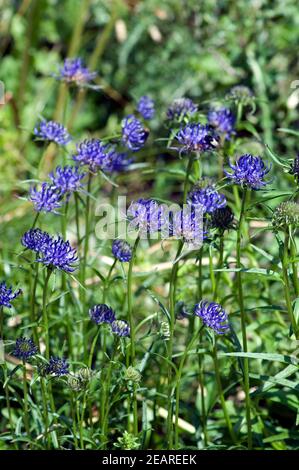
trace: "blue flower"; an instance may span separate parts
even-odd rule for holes
[[[122,122],[122,140],[125,145],[130,149],[134,151],[138,151],[144,146],[149,134],[147,130],[145,130],[141,122],[136,118],[132,115],[128,115]]]
[[[202,206],[204,213],[213,213],[217,209],[225,207],[227,203],[224,195],[219,193],[218,192],[213,185],[209,185],[205,187],[195,187],[188,195],[187,202],[191,205],[197,206],[198,205]]]
[[[42,252],[47,248],[51,241],[51,236],[46,232],[41,231],[39,228],[35,228],[37,229],[31,229],[24,234],[22,238],[21,242],[24,247],[33,251],[37,253]]]
[[[299,183],[299,153],[294,159],[292,164],[290,166],[290,174],[294,175],[294,178],[297,183]]]
[[[62,207],[62,193],[53,186],[45,182],[42,185],[40,190],[37,189],[37,187],[31,187],[29,194],[29,201],[33,202],[34,208],[37,212],[55,212],[56,209]]]
[[[88,166],[91,172],[96,172],[101,166],[106,156],[108,146],[98,139],[87,139],[76,146],[77,153],[73,156],[73,160],[80,165]]]
[[[116,320],[112,322],[111,326],[112,332],[121,337],[126,337],[130,336],[130,328],[127,322],[122,320]]]
[[[35,126],[34,133],[35,135],[42,140],[58,143],[56,144],[60,145],[65,145],[72,139],[68,132],[66,128],[62,125],[54,121],[50,121],[42,120],[36,128]]]
[[[107,323],[111,324],[115,319],[115,313],[112,308],[111,308],[105,304],[98,304],[93,307],[93,308],[89,310],[89,314],[92,321],[93,321],[98,325],[105,323]]]
[[[229,206],[224,206],[226,207],[219,208],[217,209],[212,213],[211,222],[212,227],[217,228],[223,231],[229,229],[233,227],[234,214],[232,210]]]
[[[78,167],[66,166],[62,168],[58,166],[55,171],[56,171],[56,175],[53,171],[49,176],[52,182],[53,187],[62,194],[68,193],[67,194],[81,190],[83,186],[82,184],[82,180],[85,176],[85,174],[79,171]]]
[[[238,158],[235,165],[229,163],[230,168],[234,171],[231,173],[225,172],[226,176],[234,182],[235,184],[250,188],[254,190],[257,190],[265,186],[269,182],[264,180],[265,176],[270,172],[271,166],[266,166],[262,158],[258,156],[254,156],[250,154],[244,154]]]
[[[141,199],[132,202],[129,207],[127,213],[131,220],[130,224],[130,228],[137,229],[141,235],[152,234],[161,230],[163,225],[164,221],[163,207],[155,201],[151,199]]]
[[[187,98],[181,98],[174,100],[172,104],[169,107],[167,111],[167,118],[170,120],[180,120],[186,116],[188,115],[190,116],[197,112],[197,106],[191,99]]]
[[[63,65],[59,70],[59,74],[57,78],[68,83],[77,85],[78,86],[83,86],[87,84],[96,78],[97,74],[96,72],[91,72],[86,66],[85,67],[81,58],[66,58]]]
[[[201,152],[211,150],[217,147],[219,140],[219,136],[215,132],[211,126],[192,123],[187,125],[179,130],[175,137],[181,146],[181,150],[188,152],[192,151]]]
[[[19,289],[14,292],[13,293],[12,287],[7,287],[7,286],[4,280],[0,284],[0,307],[4,307],[11,308],[12,306],[11,302],[22,293],[22,289]]]
[[[216,128],[217,131],[225,136],[226,139],[229,140],[232,134],[235,133],[234,129],[236,118],[232,111],[230,109],[223,107],[219,108],[215,108],[210,110],[208,114],[208,120],[211,125]]]
[[[71,247],[69,241],[64,241],[59,235],[55,238],[51,237],[49,241],[43,248],[40,252],[41,256],[36,261],[41,263],[51,268],[56,268],[66,272],[71,273],[76,270],[76,264],[78,260],[77,254],[75,249]]]
[[[37,346],[34,343],[32,339],[23,337],[21,337],[16,340],[15,348],[12,353],[15,357],[19,359],[24,361],[37,354],[38,350]]]
[[[218,334],[225,334],[230,328],[228,322],[228,315],[220,304],[213,302],[209,303],[208,301],[203,301],[203,299],[200,303],[195,306],[194,313],[201,318],[204,324],[215,331]]]
[[[196,207],[194,206],[190,206],[178,211],[173,213],[172,230],[172,235],[176,238],[181,239],[188,245],[192,248],[200,247],[202,244],[205,237],[205,231],[203,221],[203,212],[201,206]]]
[[[109,150],[107,147],[107,152],[103,158],[101,163],[100,165],[100,169],[105,172],[111,173],[116,172],[122,172],[128,169],[129,165],[132,163],[132,159],[128,158],[126,153],[120,153],[116,151],[114,147],[111,147]]]
[[[131,260],[132,256],[132,248],[130,244],[124,240],[117,239],[113,241],[112,248],[112,252],[116,259],[117,258],[119,261],[124,262],[128,262]]]
[[[149,120],[153,118],[155,113],[154,102],[152,99],[147,96],[142,96],[139,100],[137,104],[137,110],[141,115],[144,119]]]
[[[66,359],[64,358],[60,358],[56,356],[51,356],[49,363],[46,368],[46,372],[47,374],[51,374],[55,376],[61,376],[68,375],[69,373],[69,365]]]

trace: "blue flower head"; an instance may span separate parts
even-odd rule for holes
[[[232,111],[228,108],[223,107],[219,108],[215,108],[210,110],[208,114],[208,118],[209,124],[213,126],[219,133],[224,135],[224,137],[228,140],[230,139],[231,135],[235,133],[234,129],[236,118]]]
[[[203,214],[202,207],[189,206],[176,212],[173,214],[172,229],[172,235],[176,238],[181,239],[191,248],[195,248],[201,246],[205,237],[205,230],[203,222]]]
[[[34,204],[34,209],[38,212],[54,212],[62,206],[62,195],[61,191],[56,189],[54,186],[45,182],[41,184],[41,189],[39,190],[35,187],[30,188],[29,195],[29,200]]]
[[[130,328],[127,322],[122,320],[116,320],[112,322],[111,326],[112,332],[121,337],[126,337],[130,336]]]
[[[39,262],[53,269],[56,268],[63,271],[70,273],[74,272],[76,269],[76,264],[78,260],[77,254],[75,249],[71,247],[69,241],[64,241],[59,235],[55,238],[51,237],[49,242],[43,249],[40,253],[42,257],[37,258],[37,262]]]
[[[128,262],[131,260],[132,256],[132,248],[130,244],[124,240],[117,239],[113,241],[112,248],[112,252],[115,258],[119,260],[121,262]]]
[[[37,229],[31,229],[24,234],[21,241],[22,245],[26,248],[37,253],[42,252],[46,249],[51,242],[51,236],[46,232],[41,231],[39,228],[35,228]]]
[[[100,167],[101,170],[108,173],[112,173],[116,172],[120,173],[128,169],[129,165],[132,163],[132,159],[129,159],[126,153],[120,153],[116,151],[114,147],[110,147],[109,150],[107,147],[107,152],[103,158]]]
[[[19,359],[24,361],[27,360],[37,354],[38,350],[37,346],[34,343],[32,339],[23,337],[21,337],[16,340],[15,348],[12,353],[15,357]]]
[[[89,314],[92,321],[93,321],[98,325],[105,323],[107,323],[111,324],[115,319],[115,313],[112,308],[111,308],[105,304],[98,304],[93,307],[93,308],[89,310]]]
[[[137,229],[140,233],[140,235],[152,234],[161,230],[164,223],[163,211],[163,207],[155,201],[151,199],[141,199],[132,202],[129,207],[127,213],[131,220],[130,224],[130,228]]]
[[[219,193],[213,185],[209,185],[205,187],[195,187],[188,195],[187,200],[188,204],[195,206],[199,205],[203,207],[203,212],[211,214],[217,209],[222,208],[226,206],[226,199],[224,195]]]
[[[211,126],[191,123],[180,129],[176,135],[175,138],[181,146],[181,151],[189,152],[193,151],[198,152],[202,152],[206,151],[211,150],[217,147],[219,140],[219,136],[215,132]]]
[[[77,145],[76,152],[73,156],[73,160],[78,164],[82,166],[88,166],[89,170],[95,173],[101,166],[106,156],[108,146],[98,139],[87,139]]]
[[[144,146],[149,134],[147,130],[145,130],[141,122],[133,115],[129,115],[123,119],[122,124],[122,141],[130,150],[134,151],[138,151]]]
[[[228,315],[220,304],[213,302],[209,303],[208,301],[203,301],[203,299],[200,303],[195,306],[194,313],[201,318],[204,324],[208,327],[212,329],[218,334],[224,334],[228,332],[230,328],[228,322]]]
[[[58,166],[54,172],[50,173],[49,177],[51,178],[53,188],[62,194],[70,194],[74,192],[79,191],[83,188],[82,180],[85,176],[85,173],[81,173],[77,167],[68,166],[62,167]]]
[[[232,173],[225,172],[226,175],[233,183],[256,190],[260,189],[265,186],[269,182],[265,180],[265,176],[270,172],[271,166],[266,166],[262,158],[258,156],[254,156],[250,154],[244,154],[237,159],[235,165],[229,163],[230,168],[232,169]]]
[[[154,101],[150,98],[147,96],[142,96],[139,100],[137,104],[137,110],[145,120],[149,120],[153,118],[155,114]]]
[[[43,120],[34,128],[34,133],[39,139],[50,142],[54,142],[60,145],[65,145],[72,139],[68,132],[66,128],[62,125],[54,121],[49,121]]]
[[[11,302],[22,293],[22,289],[17,289],[17,290],[13,292],[12,287],[7,287],[7,286],[4,280],[0,284],[0,307],[4,307],[11,308],[12,306]]]
[[[66,58],[63,65],[59,70],[59,74],[57,78],[70,84],[74,84],[78,86],[83,86],[94,80],[98,74],[95,72],[91,72],[86,66],[85,67],[81,58]]]
[[[49,374],[59,377],[60,376],[68,375],[69,373],[69,365],[66,359],[64,358],[60,358],[56,356],[51,356],[49,363],[46,368],[46,373]]]
[[[172,120],[180,120],[184,118],[186,116],[191,116],[196,113],[198,108],[197,106],[191,99],[187,98],[181,98],[174,100],[172,104],[169,107],[167,111],[167,119]]]
[[[219,229],[221,231],[227,230],[231,228],[233,228],[234,214],[232,210],[229,206],[224,206],[226,207],[219,208],[217,209],[212,213],[211,222],[212,227],[215,228]]]

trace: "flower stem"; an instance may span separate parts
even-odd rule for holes
[[[44,332],[46,349],[45,350],[45,356],[48,361],[49,359],[49,326],[48,322],[47,303],[47,291],[50,277],[52,273],[51,269],[47,269],[47,271],[43,289],[42,302],[43,327]]]
[[[128,361],[133,368],[135,364],[135,327],[132,314],[133,302],[132,284],[133,278],[133,268],[136,256],[136,253],[140,238],[138,236],[135,241],[132,251],[132,256],[129,265],[127,280],[127,310],[128,320],[130,328],[130,357],[129,362],[127,356],[127,363]],[[136,437],[138,433],[138,412],[137,405],[136,390],[134,385],[133,390],[132,404],[133,408],[133,432]]]
[[[109,364],[107,374],[103,383],[104,384],[105,404],[104,408],[102,410],[103,415],[101,416],[102,420],[102,436],[103,448],[106,448],[107,433],[108,423],[108,419],[110,408],[110,401],[109,392],[111,381],[111,377],[114,358],[117,351],[119,342],[119,338],[117,336],[114,340],[113,349]],[[137,423],[137,434],[138,432],[138,421]]]
[[[23,361],[23,383],[24,403],[24,421],[25,429],[28,439],[30,436],[29,417],[28,408],[29,410],[28,403],[28,390],[27,383],[26,368],[26,364],[24,360]]]
[[[282,263],[282,267],[284,286],[285,298],[287,309],[289,316],[293,332],[297,340],[299,338],[299,334],[295,317],[294,316],[291,297],[290,292],[290,286],[288,270],[289,262],[289,256],[288,251],[289,249],[290,235],[288,230],[286,230],[285,235],[283,252]]]
[[[243,192],[239,221],[239,224],[237,232],[236,257],[237,279],[238,301],[240,310],[241,318],[242,341],[243,345],[243,351],[246,353],[248,350],[247,346],[246,323],[245,311],[244,302],[242,281],[241,270],[241,241],[243,220],[245,213],[245,208],[247,192],[245,188]],[[247,437],[248,449],[251,450],[252,448],[252,439],[251,416],[251,409],[250,411],[251,404],[250,400],[249,369],[249,364],[248,359],[246,356],[243,361],[244,367],[244,387],[245,395],[246,413],[247,433]]]

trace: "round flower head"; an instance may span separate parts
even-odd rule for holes
[[[4,280],[0,284],[0,307],[4,307],[11,308],[12,306],[11,302],[22,293],[22,289],[17,289],[17,290],[13,292],[12,287],[7,287],[7,286]]]
[[[122,172],[128,169],[129,165],[132,163],[132,159],[128,158],[126,153],[120,153],[116,151],[113,147],[111,147],[104,156],[100,165],[100,169],[105,172],[111,173],[116,172]]]
[[[34,128],[34,134],[40,139],[45,141],[54,142],[60,145],[66,145],[71,139],[71,138],[66,128],[62,125],[54,121],[49,121],[43,120]]]
[[[150,199],[139,199],[139,200],[132,202],[128,209],[127,213],[131,220],[130,224],[130,228],[139,230],[140,234],[144,235],[157,232],[162,229],[163,219],[163,210],[162,206],[155,201]]]
[[[174,100],[167,110],[167,119],[172,120],[179,120],[183,118],[188,115],[190,116],[197,112],[197,106],[191,99],[187,98],[181,98]]]
[[[98,325],[105,323],[107,323],[111,324],[115,319],[115,312],[110,307],[105,304],[98,304],[93,307],[93,308],[89,310],[89,314],[92,321],[93,321]]]
[[[130,328],[127,322],[122,320],[116,320],[112,322],[111,326],[112,332],[121,337],[126,337],[130,336]]]
[[[296,202],[292,201],[286,201],[279,204],[275,209],[273,213],[272,220],[272,224],[275,228],[279,228],[288,229],[291,225],[299,227],[299,206]]]
[[[69,365],[66,359],[57,357],[58,356],[51,356],[49,363],[46,368],[46,373],[49,374],[56,376],[61,376],[68,375],[69,373]]]
[[[85,174],[80,172],[77,167],[68,166],[62,167],[58,166],[54,172],[50,173],[49,177],[50,177],[53,186],[56,190],[62,194],[70,194],[77,191],[81,190],[83,186],[82,184],[82,180],[85,176]]]
[[[195,315],[199,316],[202,320],[205,325],[214,330],[214,332],[220,335],[226,333],[229,329],[228,318],[227,314],[221,305],[217,304],[219,303],[204,301],[203,300],[198,304],[196,305],[194,311]]]
[[[131,260],[132,256],[132,248],[130,244],[124,240],[121,240],[117,239],[113,241],[112,248],[112,252],[115,258],[122,262],[128,262]]]
[[[256,190],[260,189],[265,186],[268,182],[264,178],[270,172],[271,167],[266,166],[264,162],[261,157],[257,156],[253,156],[250,154],[244,154],[237,159],[235,165],[229,163],[230,168],[234,171],[231,173],[225,172],[226,176],[231,179],[233,183]]]
[[[229,140],[231,135],[234,133],[235,116],[230,109],[224,107],[220,108],[211,109],[208,114],[208,118],[209,124],[213,126],[219,133],[224,135],[227,140]]]
[[[29,199],[34,205],[34,209],[38,212],[53,212],[62,206],[62,193],[53,186],[45,182],[43,182],[40,190],[37,189],[37,187],[31,187],[29,194]]]
[[[216,209],[222,208],[226,206],[226,199],[224,195],[219,193],[218,192],[213,185],[209,185],[205,187],[195,187],[188,195],[187,200],[188,204],[194,206],[198,206],[196,205],[202,206],[204,213],[213,213]]]
[[[76,149],[77,153],[73,156],[73,160],[78,164],[82,166],[88,166],[90,171],[95,173],[101,166],[106,156],[108,146],[102,142],[98,139],[87,139],[82,142],[78,144]]]
[[[211,126],[192,123],[193,124],[187,124],[186,126],[179,130],[175,137],[181,146],[181,150],[188,152],[192,151],[201,152],[211,150],[218,146],[219,138]]]
[[[37,346],[34,343],[32,339],[23,337],[21,337],[16,340],[15,349],[14,349],[12,354],[17,358],[24,361],[37,354],[38,350]]]
[[[81,58],[74,58],[72,59],[66,58],[63,65],[59,70],[59,74],[57,78],[70,84],[74,84],[78,86],[83,86],[94,80],[98,74],[96,72],[92,72],[86,67],[85,67]]]
[[[123,119],[122,124],[122,140],[124,144],[132,151],[138,151],[144,146],[149,134],[147,130],[145,130],[141,122],[133,115],[129,115]]]
[[[185,208],[173,214],[173,236],[177,238],[181,239],[187,244],[194,248],[199,247],[202,245],[204,237],[205,237],[203,223],[203,212],[201,207],[195,207],[190,206],[189,208]]]
[[[295,158],[292,164],[291,165],[290,170],[290,174],[294,175],[294,178],[297,183],[299,183],[299,153]]]
[[[234,215],[233,212],[229,206],[227,206],[215,210],[212,214],[212,216],[211,223],[212,227],[217,228],[220,230],[224,231],[224,230],[232,228],[233,226]]]
[[[35,260],[53,269],[56,268],[65,272],[72,273],[76,268],[76,263],[78,259],[77,254],[75,249],[71,247],[69,241],[65,241],[59,236],[55,237],[57,238],[50,237],[48,241],[42,248],[40,251],[41,256]]]
[[[39,252],[43,252],[43,250],[47,248],[51,241],[51,236],[46,232],[41,231],[39,228],[35,228],[37,229],[31,229],[24,234],[22,238],[21,242],[24,247],[33,251],[37,253]]]
[[[154,102],[152,99],[147,96],[142,96],[139,100],[137,104],[137,110],[141,115],[144,119],[149,120],[153,118],[155,113]]]
[[[248,87],[242,85],[238,85],[233,87],[232,87],[228,94],[226,95],[226,99],[230,101],[234,101],[237,104],[241,104],[244,106],[248,106],[246,105],[252,104],[255,98],[252,92]]]

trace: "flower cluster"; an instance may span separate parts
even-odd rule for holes
[[[207,185],[206,187],[202,187],[198,186],[192,189],[188,194],[187,201],[190,205],[195,206],[201,206],[204,213],[209,213],[209,214],[213,213],[216,209],[222,208],[226,206],[226,199],[224,195],[219,193],[213,185]]]
[[[263,187],[268,183],[265,179],[265,177],[269,172],[271,168],[265,164],[261,157],[248,154],[244,154],[237,159],[235,165],[230,163],[229,165],[233,172],[231,173],[225,172],[226,176],[236,184],[253,189],[253,190],[257,190]]]
[[[34,134],[41,140],[58,143],[56,144],[61,145],[65,145],[69,143],[71,139],[71,137],[68,132],[66,128],[62,125],[54,121],[49,121],[43,120],[34,128]]]
[[[126,153],[118,153],[113,146],[104,143],[98,139],[87,139],[77,145],[76,152],[73,156],[73,160],[80,166],[87,166],[92,173],[96,173],[99,169],[105,172],[120,172],[125,170],[131,162]]]
[[[198,108],[197,106],[191,99],[187,98],[181,98],[174,100],[174,101],[169,107],[166,114],[167,115],[167,119],[172,120],[180,120],[184,118],[186,116],[190,116],[196,113]]]
[[[290,174],[294,175],[294,178],[297,183],[299,182],[299,153],[294,159],[293,163],[291,165],[290,170]]]
[[[115,258],[119,260],[121,262],[128,262],[131,260],[132,256],[132,248],[130,244],[124,240],[117,239],[113,241],[112,248],[112,252]]]
[[[236,105],[240,104],[244,106],[246,106],[253,103],[253,102],[255,98],[251,90],[247,87],[243,85],[238,85],[233,87],[232,87],[228,94],[226,95],[226,99],[229,101],[234,101]]]
[[[24,361],[36,355],[38,351],[38,349],[31,338],[19,337],[16,341],[15,347],[12,353],[15,357],[19,359]]]
[[[62,193],[49,183],[45,182],[41,186],[40,191],[36,186],[31,188],[30,187],[29,196],[29,201],[33,203],[34,209],[38,212],[56,212],[56,210],[62,206]]]
[[[79,171],[78,167],[67,166],[63,167],[57,166],[55,172],[50,173],[49,177],[52,182],[52,187],[60,194],[65,194],[69,195],[74,192],[82,190],[83,187],[82,180],[85,176],[85,174]]]
[[[233,226],[234,215],[232,209],[228,206],[224,206],[226,207],[219,208],[214,211],[211,215],[211,225],[213,228],[217,228],[222,231],[232,228]]]
[[[59,74],[57,78],[70,84],[74,84],[78,86],[83,86],[94,80],[98,74],[95,72],[91,72],[86,66],[85,67],[81,58],[72,58],[74,59],[66,58],[63,65],[59,70]]]
[[[219,136],[215,132],[213,128],[209,125],[202,125],[198,123],[191,123],[180,129],[176,135],[175,138],[181,146],[181,151],[190,152],[192,151],[197,152],[202,152],[212,150],[217,147],[219,140]]]
[[[55,237],[50,236],[48,233],[40,231],[39,229],[31,229],[24,234],[21,241],[24,247],[31,250],[41,255],[35,260],[52,269],[58,269],[70,273],[75,271],[78,258],[75,249],[71,247],[69,241],[64,241],[59,235]]]
[[[96,323],[98,325],[105,323],[111,324],[116,318],[115,317],[115,312],[110,307],[105,304],[98,304],[93,307],[93,308],[89,310],[89,315],[92,321]]]
[[[17,289],[17,290],[13,292],[12,287],[7,287],[7,286],[4,280],[0,284],[0,307],[4,307],[11,308],[12,306],[11,302],[22,293],[22,289]]]
[[[142,237],[147,234],[152,234],[161,230],[164,224],[164,218],[163,207],[155,201],[151,199],[140,199],[136,201],[133,201],[129,207],[127,213],[131,221],[129,227],[131,231],[137,229]]]
[[[236,119],[234,114],[230,109],[223,107],[219,108],[215,108],[210,110],[208,114],[208,120],[209,124],[213,126],[220,134],[223,134],[226,139],[229,140],[232,134],[235,132],[234,129]]]
[[[196,207],[191,205],[189,208],[185,208],[174,213],[172,223],[172,236],[179,239],[182,239],[189,247],[194,249],[201,246],[205,237],[205,234],[203,222],[203,212],[201,206]]]
[[[215,331],[219,335],[227,333],[230,328],[228,322],[228,318],[227,314],[221,305],[217,303],[213,302],[209,303],[208,301],[203,301],[203,299],[200,303],[195,306],[194,314],[201,318],[204,324]]]
[[[60,358],[56,356],[51,356],[48,365],[47,365],[45,370],[46,374],[52,375],[57,377],[64,376],[69,374],[69,365],[66,359],[64,358]]]
[[[143,126],[141,122],[133,115],[128,115],[122,122],[122,141],[130,150],[134,151],[138,151],[144,146],[149,134],[147,130]]]
[[[291,201],[286,201],[279,204],[275,209],[272,216],[272,224],[274,228],[282,228],[287,229],[291,226],[299,226],[299,206],[297,202]]]
[[[122,320],[116,320],[112,322],[111,326],[112,332],[118,336],[122,337],[126,337],[130,336],[130,328],[127,322]]]
[[[142,96],[139,100],[137,104],[137,110],[140,114],[145,120],[149,120],[153,118],[155,114],[155,109],[153,100],[147,96]]]

